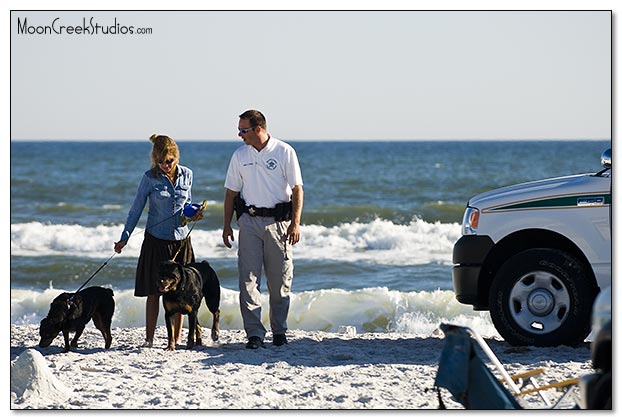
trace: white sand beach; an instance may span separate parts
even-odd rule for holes
[[[340,333],[294,330],[288,331],[289,345],[274,347],[268,334],[265,348],[245,350],[245,334],[238,330],[223,330],[220,341],[189,350],[182,344],[173,352],[165,352],[166,332],[164,325],[157,327],[154,348],[142,348],[144,328],[113,328],[112,348],[105,351],[102,335],[89,323],[80,341],[78,349],[62,353],[62,334],[47,349],[38,348],[38,325],[11,325],[11,409],[359,409],[437,409],[437,394],[432,390],[443,343],[443,334],[439,331],[427,336],[392,333],[370,333],[358,334],[347,328]],[[541,367],[546,369],[544,383],[580,376],[591,372],[589,346],[546,348],[512,348],[504,342],[491,339],[487,342],[510,373]],[[462,408],[444,389],[441,395],[448,409]]]

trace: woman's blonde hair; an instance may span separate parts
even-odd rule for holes
[[[173,156],[176,160],[175,166],[179,160],[180,153],[177,145],[173,139],[166,135],[152,134],[149,139],[154,144],[151,153],[151,169],[154,175],[159,171],[159,163],[165,160],[167,156]]]

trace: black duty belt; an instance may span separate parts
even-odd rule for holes
[[[291,220],[292,202],[285,202],[279,203],[273,208],[265,208],[253,206],[247,206],[243,199],[238,194],[234,199],[234,208],[238,221],[242,214],[246,213],[253,217],[274,217],[276,221],[287,221]]]
[[[254,216],[265,217],[275,217],[276,213],[276,209],[274,208],[264,208],[252,206],[244,206],[244,212],[249,214],[251,216],[256,217]]]

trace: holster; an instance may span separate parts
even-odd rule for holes
[[[291,220],[292,204],[291,200],[290,202],[280,203],[275,206],[275,221],[279,222],[282,221],[287,221]]]
[[[234,212],[235,210],[237,220],[239,220],[243,213],[247,210],[246,205],[243,199],[242,200],[240,194],[239,194],[235,196],[234,201]]]

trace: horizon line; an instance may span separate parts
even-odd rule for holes
[[[307,139],[303,138],[299,139],[288,139],[278,138],[284,141],[299,142],[480,142],[495,141],[499,142],[522,141],[528,142],[557,141],[607,141],[611,142],[611,138],[500,138],[496,139],[490,138],[455,138],[433,139]],[[89,142],[142,142],[148,140],[147,138],[143,139],[97,139],[93,138],[87,139],[28,139],[21,138],[17,139],[11,139],[10,142]],[[243,142],[239,139],[180,139],[174,140],[180,142]]]

